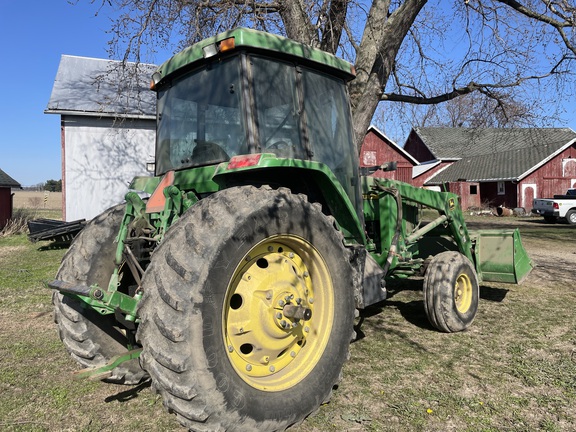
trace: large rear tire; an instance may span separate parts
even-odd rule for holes
[[[353,332],[354,304],[352,284],[353,271],[340,233],[334,228],[333,221],[301,195],[293,195],[286,189],[275,190],[245,186],[221,191],[197,203],[174,224],[156,251],[143,279],[144,296],[138,309],[141,320],[138,335],[143,347],[142,363],[170,411],[176,413],[180,423],[193,430],[281,431],[302,420],[330,398],[333,387],[339,382],[343,365],[349,354],[349,345]]]
[[[471,325],[478,309],[479,293],[479,285],[475,269],[469,259],[459,252],[449,251],[436,255],[429,264],[425,274],[423,287],[425,311],[429,321],[438,330],[449,333],[463,331]]]
[[[86,368],[100,367],[108,363],[113,357],[127,353],[129,344],[128,330],[121,328],[113,315],[103,315],[83,305],[81,301],[65,296],[56,291],[53,295],[54,315],[60,338],[73,359]],[[98,284],[102,287],[107,287],[114,268],[114,259],[116,248],[114,240],[121,223],[126,205],[119,205],[108,210],[91,221],[76,238],[63,259],[57,275],[57,280],[87,285]],[[127,384],[137,384],[147,375],[136,359],[123,363],[115,368],[103,381]]]

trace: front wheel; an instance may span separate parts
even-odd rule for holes
[[[475,269],[469,259],[459,252],[448,251],[436,255],[429,264],[425,274],[423,286],[425,311],[430,323],[439,330],[445,332],[456,332],[464,330],[470,326],[477,312],[479,297],[479,285]]]
[[[334,229],[333,222],[302,195],[292,195],[289,191],[247,186],[221,191],[195,205],[172,227],[156,252],[143,280],[144,295],[140,309],[141,324],[137,333],[143,345],[142,362],[171,412],[175,412],[183,425],[195,430],[276,431],[299,422],[329,399],[334,385],[339,381],[342,367],[347,358],[352,335],[354,311],[352,268],[340,233]]]

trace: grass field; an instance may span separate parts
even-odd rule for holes
[[[298,432],[349,431],[576,431],[576,256],[575,229],[567,225],[546,225],[537,220],[471,218],[469,225],[476,228],[521,226],[525,246],[537,266],[521,286],[489,283],[482,286],[479,312],[471,329],[457,334],[441,334],[429,325],[424,314],[420,282],[414,281],[392,288],[388,301],[364,311],[358,339],[351,346],[351,360],[344,366],[343,379],[331,402],[293,430]],[[129,387],[72,379],[72,373],[78,369],[59,340],[53,323],[49,289],[43,288],[43,281],[53,278],[65,250],[46,243],[32,244],[21,235],[0,239],[0,431],[182,431],[174,417],[166,412],[147,384]]]
[[[58,210],[62,210],[62,192],[29,191],[15,191],[13,205],[15,209],[35,209]]]

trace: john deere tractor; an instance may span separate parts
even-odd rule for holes
[[[403,183],[368,176],[376,167],[359,169],[346,84],[355,77],[352,65],[334,56],[279,36],[239,28],[193,45],[164,63],[153,75],[151,87],[157,94],[157,124],[155,176],[135,178],[123,203],[94,218],[79,235],[64,258],[55,281],[50,283],[59,335],[73,358],[86,368],[82,375],[130,385],[149,378],[169,410],[190,430],[277,431],[299,423],[329,399],[348,357],[356,311],[385,300],[388,280],[423,276],[424,306],[431,325],[443,332],[464,331],[473,321],[477,308],[481,281],[519,282],[531,269],[531,263],[522,246],[518,231],[468,232],[457,195],[420,189]],[[424,222],[422,207],[436,212]]]

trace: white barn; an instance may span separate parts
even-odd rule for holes
[[[155,133],[156,94],[148,89],[150,78],[156,66],[147,64],[129,64],[125,67],[121,62],[99,59],[62,55],[49,102],[45,113],[61,115],[62,180],[63,184],[63,220],[70,221],[81,219],[90,219],[123,200],[133,176],[151,175],[146,171],[146,162],[153,161]]]

